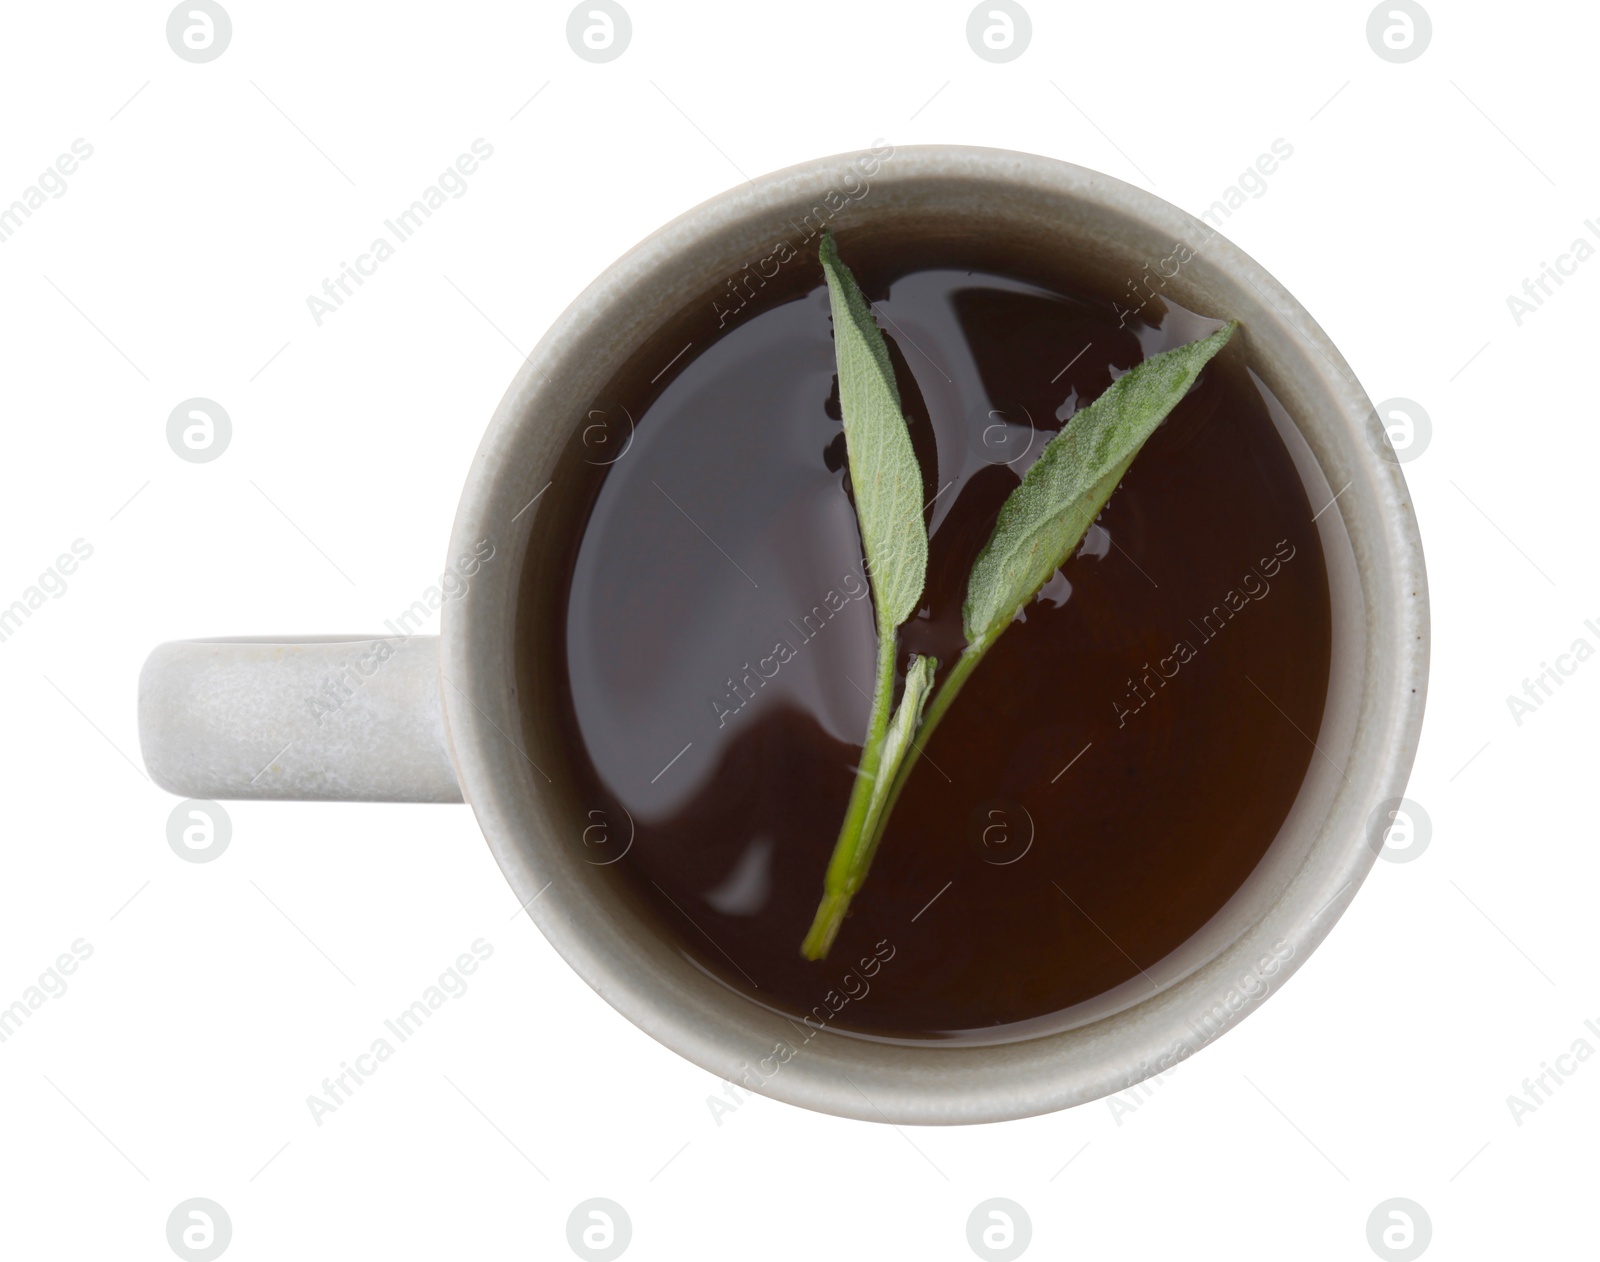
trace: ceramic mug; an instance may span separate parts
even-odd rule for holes
[[[794,1104],[849,1117],[909,1124],[986,1122],[1028,1116],[1090,1101],[1169,1069],[1253,1012],[1326,936],[1377,857],[1388,807],[1402,795],[1421,727],[1428,663],[1428,599],[1421,543],[1400,466],[1368,399],[1330,340],[1288,292],[1244,253],[1185,212],[1113,178],[1040,156],[957,146],[882,147],[793,166],[720,195],[668,224],[617,261],[570,305],[525,363],[499,405],[465,482],[442,580],[382,635],[167,643],[154,650],[140,677],[140,736],[155,782],[184,797],[468,801],[513,891],[550,942],[598,993],[651,1036],[716,1075]],[[1145,972],[1147,981],[1071,1029],[985,1046],[876,1041],[824,1030],[812,1036],[697,970],[620,896],[584,843],[584,805],[540,768],[561,762],[556,727],[518,697],[530,682],[518,627],[521,602],[559,591],[581,490],[557,465],[606,382],[676,313],[775,256],[775,242],[798,248],[824,224],[839,233],[934,223],[1072,250],[1110,272],[1145,278],[1186,309],[1239,319],[1250,364],[1294,419],[1287,439],[1313,504],[1328,564],[1334,626],[1330,689],[1314,758],[1280,834],[1245,885],[1185,946]],[[412,634],[434,608],[443,608],[440,637]]]

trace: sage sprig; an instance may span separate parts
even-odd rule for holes
[[[1022,609],[1076,549],[1146,441],[1187,392],[1205,364],[1224,346],[1238,326],[1232,321],[1207,338],[1155,356],[1127,372],[1051,440],[1002,507],[996,526],[970,573],[963,613],[967,644],[927,708],[914,737],[915,748],[923,748],[985,654]],[[878,833],[865,838],[864,849],[873,854],[914,763],[903,762],[874,821]]]
[[[925,582],[927,540],[920,500],[906,501],[907,490],[920,497],[922,487],[883,338],[830,236],[824,234],[822,259],[829,286],[851,477],[878,617],[879,673],[868,736],[845,821],[826,874],[823,899],[802,950],[811,960],[825,956],[865,875],[914,762],[907,753],[922,749],[984,655],[1079,544],[1144,445],[1238,328],[1232,321],[1205,339],[1156,355],[1125,373],[1050,440],[1002,507],[993,531],[970,572],[962,616],[967,644],[930,702],[936,660],[912,656],[900,705],[890,718],[897,629],[915,608]],[[885,558],[881,577],[874,553]]]
[[[873,601],[879,642],[868,730],[847,810],[824,881],[824,897],[801,949],[807,958],[820,959],[827,953],[872,857],[866,838],[876,826],[927,699],[936,662],[914,656],[908,668],[906,690],[898,711],[894,710],[898,627],[914,612],[925,585],[928,540],[923,513],[923,484],[883,336],[849,268],[840,261],[833,236],[825,231],[820,248],[834,325],[835,353],[851,483]]]

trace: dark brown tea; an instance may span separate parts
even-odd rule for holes
[[[849,796],[870,708],[875,639],[871,597],[849,490],[827,294],[814,242],[736,311],[718,294],[684,312],[603,394],[566,462],[589,500],[563,603],[527,615],[523,633],[553,646],[560,721],[579,800],[592,805],[607,872],[657,918],[696,966],[758,1003],[846,1034],[903,1039],[996,1040],[1054,1026],[1175,952],[1239,890],[1273,842],[1307,772],[1330,678],[1330,588],[1311,505],[1248,360],[1249,327],[1224,350],[1150,441],[1078,550],[989,654],[922,753],[829,958],[810,963],[800,953]],[[1232,312],[1194,314],[1155,298],[1134,317],[1066,260],[1008,256],[1005,244],[964,238],[863,242],[846,232],[838,241],[885,333],[926,488],[930,549],[927,586],[901,647],[952,664],[961,650],[965,580],[1005,498],[1052,433],[1141,359],[1208,334]]]

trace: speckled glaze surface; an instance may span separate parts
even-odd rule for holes
[[[1197,1052],[1259,1008],[1326,936],[1376,859],[1368,823],[1378,804],[1402,795],[1421,727],[1428,666],[1428,598],[1421,542],[1403,476],[1373,434],[1372,405],[1335,347],[1290,294],[1248,256],[1194,218],[1148,193],[1086,169],[1025,153],[925,145],[891,153],[829,157],[762,177],[695,208],[636,246],[578,297],[531,355],[502,400],[468,475],[452,538],[451,556],[493,539],[500,557],[443,616],[440,693],[454,770],[505,875],[524,904],[549,884],[529,913],[552,944],[604,999],[660,1042],[712,1072],[796,1105],[855,1118],[904,1124],[993,1122],[1061,1109],[1120,1090]],[[735,995],[699,972],[614,899],[584,856],[582,808],[543,777],[539,731],[525,732],[517,688],[515,623],[529,541],[575,531],[559,494],[540,495],[557,475],[557,458],[604,383],[668,316],[800,233],[808,215],[843,233],[871,216],[875,227],[936,217],[984,231],[1060,241],[1130,280],[1162,261],[1163,291],[1189,309],[1241,321],[1251,364],[1291,415],[1300,437],[1291,444],[1313,504],[1334,503],[1318,520],[1329,561],[1335,620],[1331,693],[1311,770],[1279,840],[1248,884],[1182,952],[1150,970],[1150,988],[1110,1016],[1049,1036],[985,1047],[889,1044],[823,1032],[802,1042],[794,1024]]]
[[[201,799],[345,800],[459,803],[462,799],[446,743],[438,692],[438,636],[392,636],[182,640],[159,645],[147,658],[139,683],[140,748],[153,781],[171,793]]]

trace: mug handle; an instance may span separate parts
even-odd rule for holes
[[[139,729],[142,754],[153,780],[169,792],[196,799],[269,799],[428,802],[463,801],[449,753],[440,694],[439,636],[269,637],[168,642],[157,647],[146,660],[139,681]]]

